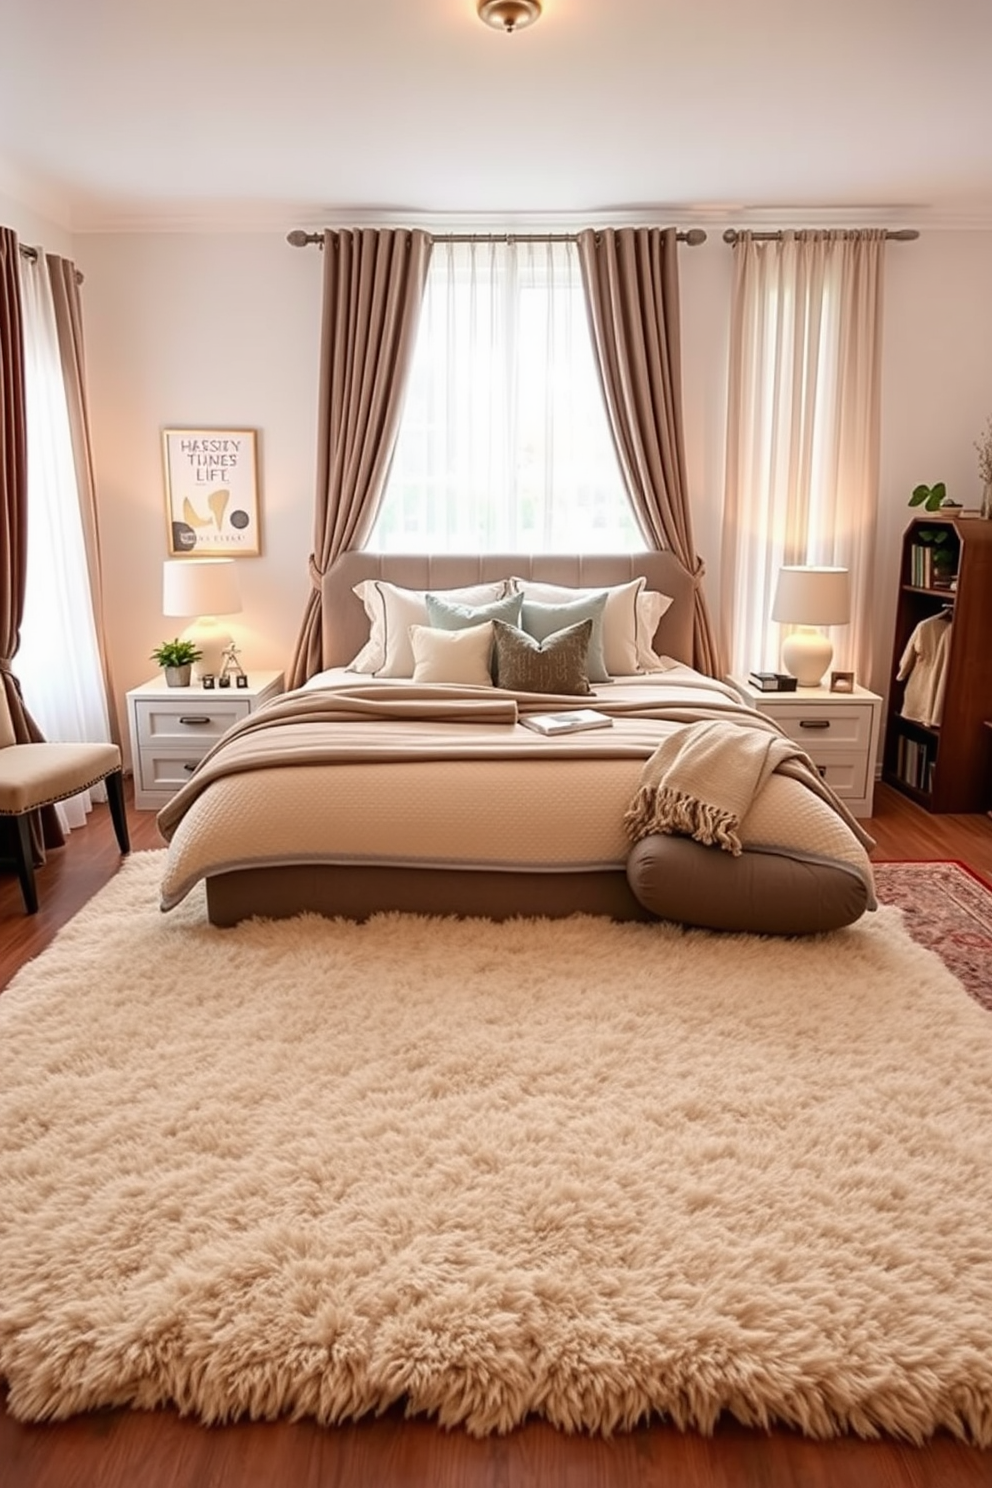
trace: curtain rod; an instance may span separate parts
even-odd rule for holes
[[[427,233],[434,243],[473,243],[522,242],[527,243],[578,242],[578,235],[569,233],[549,234],[443,234]],[[294,247],[304,247],[311,244],[323,246],[323,233],[308,233],[300,228],[287,233],[287,242]],[[677,240],[696,247],[706,241],[708,235],[700,227],[676,233]]]
[[[886,230],[884,234],[885,239],[902,242],[915,241],[921,236],[917,229],[908,229]],[[762,231],[751,232],[750,236],[755,240],[781,240],[784,234],[780,229],[775,231]],[[723,241],[731,245],[735,245],[741,235],[740,231],[728,228],[723,234]],[[831,229],[821,229],[826,232]]]
[[[19,253],[25,258],[34,263],[38,261],[38,251],[35,247],[18,242]],[[84,276],[77,268],[75,271],[75,278],[78,285],[84,283]]]

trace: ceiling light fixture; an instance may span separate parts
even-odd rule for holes
[[[542,10],[541,0],[477,0],[477,9],[480,19],[492,28],[511,34],[530,25],[540,17]]]

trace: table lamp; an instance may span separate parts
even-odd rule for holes
[[[818,687],[830,666],[833,656],[833,644],[819,627],[850,623],[850,592],[849,571],[843,568],[808,566],[784,566],[780,568],[771,617],[775,621],[799,626],[798,631],[787,636],[782,645],[782,662],[787,672],[796,677],[799,687]]]
[[[242,606],[235,561],[230,558],[211,559],[173,559],[163,561],[163,615],[196,618],[183,632],[182,638],[193,642],[203,654],[195,666],[195,675],[218,674],[222,667],[222,653],[232,640],[230,632],[216,617],[240,612]]]

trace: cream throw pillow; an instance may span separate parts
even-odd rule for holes
[[[479,625],[450,631],[415,624],[410,627],[409,638],[414,661],[413,680],[419,683],[443,683],[492,687],[490,670],[493,641],[493,622],[487,621]]]
[[[507,592],[508,581],[504,579],[450,590],[415,591],[377,579],[368,579],[354,586],[353,591],[362,602],[370,621],[370,638],[346,670],[390,677],[412,677],[414,664],[409,637],[410,625],[428,625],[426,593],[431,592],[455,602],[470,604],[484,604],[500,598]]]

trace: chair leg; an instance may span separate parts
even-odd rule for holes
[[[15,817],[16,829],[16,840],[17,870],[26,912],[34,915],[38,910],[38,899],[34,871],[33,848],[31,832],[31,812],[26,812]]]
[[[123,787],[123,770],[117,770],[108,775],[105,779],[110,810],[116,836],[122,854],[130,853],[130,846]]]

